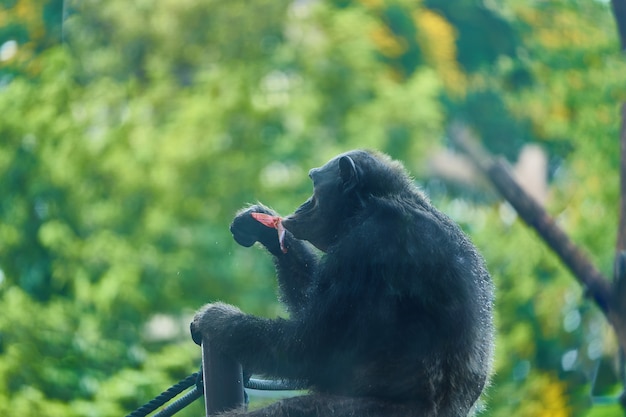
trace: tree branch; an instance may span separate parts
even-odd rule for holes
[[[611,297],[611,289],[608,280],[598,271],[585,254],[576,246],[556,223],[552,217],[528,194],[522,188],[515,179],[507,162],[503,159],[494,159],[471,135],[467,128],[456,127],[453,132],[453,140],[470,158],[491,182],[502,196],[511,204],[525,223],[534,229],[569,269],[604,313],[608,314]]]
[[[626,103],[623,103],[621,107],[621,118],[620,141],[620,155],[621,159],[620,170],[620,195],[619,218],[619,225],[616,249],[616,255],[626,250]],[[624,10],[624,14],[626,15],[626,10]]]
[[[610,321],[620,323],[626,322],[626,103],[623,103],[621,107],[620,151],[620,194],[619,217],[619,225],[616,246],[616,253],[614,265],[614,275],[612,297],[611,303],[612,307]],[[616,328],[622,352],[626,354],[626,329],[622,329]],[[622,327],[626,327],[625,323]]]
[[[626,245],[626,206],[624,201],[626,197],[626,103],[622,108],[621,151],[621,177],[620,228],[618,240],[618,252],[615,263],[614,279],[612,285],[595,267],[581,250],[576,246],[537,202],[522,189],[513,176],[507,162],[502,159],[495,160],[471,135],[467,128],[455,127],[453,131],[453,140],[470,158],[508,202],[513,206],[524,222],[533,228],[559,257],[585,289],[587,294],[595,301],[615,331],[622,352],[626,352],[626,252],[623,245]],[[626,392],[623,398],[623,404],[626,409]]]
[[[613,12],[617,26],[621,44],[621,48],[622,52],[626,52],[626,0],[612,0],[611,3]]]

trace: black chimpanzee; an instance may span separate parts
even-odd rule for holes
[[[208,334],[212,344],[242,364],[246,372],[307,381],[311,394],[287,399],[253,412],[234,411],[224,415],[277,416],[315,416],[456,417],[467,416],[486,385],[492,360],[494,331],[492,320],[493,287],[483,260],[468,238],[454,222],[432,206],[424,195],[417,189],[401,164],[380,153],[358,150],[340,155],[309,173],[314,185],[313,196],[284,220],[286,253],[282,253],[276,231],[254,220],[250,213],[277,214],[262,205],[255,205],[238,213],[231,226],[234,239],[246,248],[258,241],[268,249],[275,261],[282,298],[290,311],[290,318],[265,319],[243,313],[235,307],[221,303],[207,304],[194,318],[191,331],[196,341]],[[311,244],[322,252],[320,257]]]

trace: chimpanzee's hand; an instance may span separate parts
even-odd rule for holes
[[[203,337],[207,337],[219,346],[222,335],[230,331],[232,327],[234,319],[245,315],[237,308],[228,304],[218,302],[205,305],[196,313],[190,326],[192,338],[196,344],[200,345],[202,341]]]
[[[250,247],[257,241],[264,245],[270,252],[276,255],[281,253],[278,237],[276,230],[264,225],[252,217],[250,213],[262,213],[277,216],[276,212],[260,204],[257,204],[244,209],[238,212],[230,226],[230,230],[236,242],[245,247]]]

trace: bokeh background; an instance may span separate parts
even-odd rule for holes
[[[351,148],[375,148],[403,161],[433,202],[462,226],[483,252],[497,286],[497,361],[482,416],[561,417],[622,415],[615,401],[620,390],[615,371],[616,343],[604,319],[546,245],[518,219],[514,211],[460,158],[450,140],[451,125],[468,125],[487,149],[515,164],[520,179],[607,276],[611,275],[617,231],[620,103],[626,101],[626,68],[609,2],[597,0],[388,0],[160,0],[65,0],[1,0],[0,5],[0,416],[124,416],[200,366],[200,352],[188,335],[188,322],[195,309],[214,299],[236,304],[247,312],[270,317],[284,313],[277,301],[272,262],[261,249],[237,247],[227,230],[234,213],[245,204],[262,201],[286,215],[312,191],[306,171]],[[179,415],[202,415],[199,402]]]

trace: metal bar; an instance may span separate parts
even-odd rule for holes
[[[210,342],[206,339],[202,340],[202,355],[203,379],[205,398],[205,408],[207,416],[213,415],[220,412],[244,406],[243,378],[241,365],[215,349],[211,348]]]

